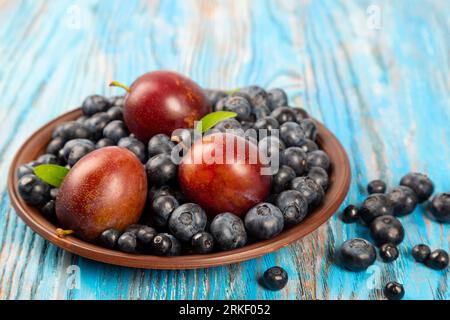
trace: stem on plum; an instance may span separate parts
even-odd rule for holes
[[[62,238],[63,237],[74,233],[74,230],[65,230],[61,228],[57,228],[56,231],[57,236]]]
[[[126,90],[127,92],[131,92],[130,87],[127,86],[117,81],[112,81],[109,85],[109,86],[113,86],[122,88]]]

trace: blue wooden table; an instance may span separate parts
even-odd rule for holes
[[[293,105],[303,106],[332,130],[344,145],[351,160],[353,180],[346,203],[361,203],[365,195],[365,186],[371,179],[382,178],[395,187],[402,175],[412,170],[428,172],[440,192],[450,191],[450,36],[450,1],[391,0],[345,1],[320,0],[188,1],[26,0],[22,1],[0,0],[0,260],[0,299],[9,299],[368,299],[383,299],[381,288],[387,281],[394,280],[404,283],[407,299],[450,299],[449,271],[434,271],[414,262],[409,251],[414,244],[424,242],[435,248],[449,249],[450,228],[426,218],[422,206],[403,220],[407,235],[401,246],[401,257],[392,264],[378,262],[366,272],[354,273],[343,270],[333,263],[334,249],[347,239],[357,236],[369,237],[362,226],[342,224],[337,215],[310,236],[275,253],[239,264],[208,269],[181,271],[161,271],[124,268],[97,263],[67,253],[44,240],[25,225],[11,208],[6,189],[7,171],[13,155],[27,136],[54,117],[79,105],[84,97],[93,93],[109,95],[120,93],[117,89],[108,89],[107,84],[112,78],[129,84],[142,73],[157,69],[172,69],[188,75],[205,87],[232,88],[249,84],[286,88]],[[279,292],[268,292],[257,284],[257,278],[267,267],[280,265],[287,269],[290,279],[287,287]]]

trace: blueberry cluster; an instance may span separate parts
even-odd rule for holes
[[[190,202],[181,191],[177,183],[178,166],[172,161],[171,153],[176,145],[189,146],[195,137],[193,129],[178,129],[171,137],[161,133],[153,136],[146,145],[130,133],[123,119],[124,97],[107,98],[97,95],[87,97],[82,104],[83,115],[76,120],[59,125],[54,131],[46,153],[33,162],[19,167],[18,174],[20,195],[29,204],[37,207],[50,219],[56,223],[55,201],[58,190],[41,181],[33,172],[33,167],[42,164],[55,164],[71,168],[83,157],[94,150],[110,146],[120,146],[133,152],[145,167],[148,179],[152,184],[149,188],[147,204],[140,223],[132,225],[122,232],[113,229],[105,230],[99,241],[103,246],[133,253],[147,253],[166,256],[192,252],[197,253],[208,253],[214,250],[229,250],[241,247],[252,241],[271,239],[284,229],[300,223],[312,210],[321,204],[329,184],[330,159],[317,143],[317,128],[304,109],[289,107],[286,93],[281,89],[265,90],[258,86],[250,86],[231,92],[208,90],[204,91],[215,111],[232,111],[238,115],[234,118],[223,120],[206,132],[204,136],[218,132],[225,132],[243,136],[257,146],[263,155],[279,154],[280,168],[272,175],[272,191],[270,197],[249,210],[243,219],[230,212],[220,213],[209,222],[205,212],[199,205]],[[266,135],[247,135],[246,129],[253,129],[256,133],[265,128]],[[279,137],[273,130],[279,130]]]
[[[341,218],[346,223],[351,223],[359,221],[368,228],[372,242],[379,248],[379,256],[386,263],[396,260],[399,255],[398,245],[403,241],[405,234],[404,228],[398,217],[411,214],[418,204],[427,202],[426,207],[433,217],[440,222],[450,222],[450,193],[437,194],[429,200],[434,191],[434,184],[426,175],[419,173],[409,173],[402,178],[399,186],[386,193],[387,188],[386,183],[381,180],[373,180],[367,185],[368,196],[359,208],[351,204],[344,209]],[[343,243],[338,252],[338,258],[341,264],[346,268],[353,271],[360,271],[366,269],[376,261],[376,249],[369,241],[359,238],[354,238]],[[412,249],[412,255],[416,261],[421,262],[434,269],[439,270],[447,268],[449,264],[449,256],[445,250],[439,249],[432,252],[427,245],[419,244]],[[390,299],[401,299],[404,294],[403,286],[396,282],[389,282],[384,290],[386,296]]]

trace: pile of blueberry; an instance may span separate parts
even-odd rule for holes
[[[176,144],[185,141],[186,136],[193,137],[194,129],[183,129],[175,136],[160,134],[153,136],[146,145],[129,132],[123,118],[124,96],[108,98],[97,95],[87,97],[82,105],[83,115],[74,121],[64,123],[55,129],[46,153],[33,162],[19,167],[18,174],[20,195],[28,204],[38,207],[45,216],[56,223],[55,210],[55,201],[58,191],[42,181],[33,173],[33,168],[40,164],[55,164],[71,168],[84,156],[96,149],[117,145],[128,149],[136,155],[145,167],[150,184],[145,211],[139,224],[130,225],[127,229],[121,232],[111,229],[104,231],[99,240],[103,246],[127,252],[172,256],[187,253],[205,253],[238,248],[255,241],[273,238],[284,229],[299,223],[315,208],[321,204],[329,184],[330,159],[316,142],[317,128],[304,109],[288,107],[288,97],[282,89],[265,90],[258,86],[249,86],[233,92],[206,90],[206,95],[210,101],[214,111],[234,111],[238,116],[220,122],[203,134],[208,135],[215,132],[228,132],[235,130],[235,134],[240,135],[247,129],[266,129],[269,134],[264,137],[254,136],[244,136],[269,156],[276,151],[280,154],[280,168],[272,178],[272,191],[266,202],[260,203],[248,211],[243,219],[232,213],[220,213],[209,222],[203,208],[187,200],[176,181],[178,166],[171,161],[170,153]],[[274,129],[279,129],[279,138],[269,133]]]
[[[429,213],[439,222],[446,223],[450,221],[450,193],[437,194],[429,200],[434,191],[434,184],[426,175],[419,173],[409,173],[401,179],[399,186],[386,193],[386,183],[380,180],[371,181],[367,187],[369,195],[358,209],[355,205],[350,205],[343,210],[341,218],[344,222],[349,223],[358,221],[369,229],[372,242],[379,248],[379,255],[384,262],[388,263],[396,260],[399,256],[398,245],[403,241],[405,233],[404,227],[398,218],[412,213],[418,204],[424,203]],[[368,240],[356,238],[344,242],[338,252],[338,259],[345,268],[354,271],[360,271],[366,269],[375,262],[377,256],[375,247]],[[426,244],[419,244],[412,248],[412,255],[416,261],[421,262],[433,269],[442,270],[449,266],[449,255],[445,250],[439,249],[432,251]],[[390,299],[401,299],[404,294],[403,286],[396,282],[389,282],[384,289],[385,295]]]

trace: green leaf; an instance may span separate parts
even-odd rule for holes
[[[233,112],[223,111],[219,111],[211,113],[210,113],[203,117],[199,122],[196,129],[202,133],[206,132],[207,131],[213,127],[218,123],[226,119],[233,118],[237,116],[237,113]]]
[[[38,166],[34,168],[34,173],[43,181],[55,187],[59,188],[63,181],[65,177],[70,170],[65,167],[61,166],[52,164],[44,164]]]

